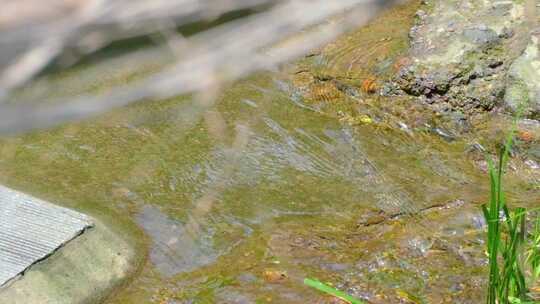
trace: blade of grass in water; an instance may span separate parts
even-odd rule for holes
[[[511,152],[518,119],[521,110],[518,110],[510,131],[500,152],[497,167],[493,162],[490,156],[486,155],[489,169],[490,187],[490,201],[481,207],[488,226],[487,247],[489,262],[489,278],[487,300],[487,304],[503,304],[528,303],[528,290],[525,278],[525,274],[520,263],[521,251],[526,243],[526,211],[523,207],[511,212],[507,204],[503,187],[503,180],[504,170]]]
[[[315,279],[306,278],[305,280],[304,278],[304,284],[311,287],[328,294],[341,299],[348,302],[352,304],[366,304],[366,303],[355,298],[351,296],[346,293],[336,289],[321,282]]]

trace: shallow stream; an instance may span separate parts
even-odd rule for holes
[[[211,104],[186,96],[163,101],[142,102],[84,122],[69,124],[58,128],[3,139],[0,148],[0,182],[87,213],[102,220],[133,243],[142,258],[132,279],[110,297],[108,303],[336,303],[302,284],[304,277],[314,277],[330,283],[372,303],[479,303],[484,282],[483,224],[478,207],[487,196],[487,178],[470,156],[470,140],[451,140],[435,133],[384,127],[370,120],[363,124],[350,124],[323,111],[299,97],[298,89],[285,72],[263,72],[240,81],[228,88]],[[538,195],[523,179],[509,175],[510,198],[524,201]],[[387,20],[412,20],[413,9],[405,7],[383,16]],[[371,50],[382,41],[371,39],[356,47]],[[112,80],[98,76],[91,86],[98,87]],[[381,40],[391,33],[379,33]]]

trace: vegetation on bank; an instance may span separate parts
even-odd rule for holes
[[[529,284],[535,283],[540,273],[540,218],[537,218],[535,227],[531,233],[527,233],[527,209],[519,207],[512,210],[508,206],[503,188],[503,176],[514,138],[514,131],[512,129],[500,153],[497,167],[488,156],[490,183],[490,201],[481,207],[487,224],[487,252],[489,260],[489,275],[487,297],[487,304],[494,304],[540,303],[531,298]]]

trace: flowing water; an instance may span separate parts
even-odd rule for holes
[[[213,104],[188,96],[153,102],[143,102],[91,120],[2,140],[0,148],[0,176],[2,183],[84,212],[100,219],[131,241],[141,257],[136,273],[126,286],[113,294],[106,303],[332,303],[318,293],[303,286],[303,277],[316,277],[376,303],[478,303],[484,282],[483,225],[477,205],[485,200],[487,186],[484,174],[467,155],[469,144],[466,140],[450,141],[436,134],[411,132],[402,128],[385,128],[375,124],[353,126],[321,112],[302,100],[290,79],[279,72],[263,72],[240,81],[223,91]],[[524,182],[516,178],[510,195],[518,200],[531,194]],[[93,86],[99,87],[103,81],[98,77]]]

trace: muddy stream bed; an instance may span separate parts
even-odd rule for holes
[[[462,133],[464,126],[452,118],[441,117],[408,98],[384,98],[372,93],[380,80],[395,72],[407,47],[407,36],[419,4],[415,1],[389,9],[368,26],[352,32],[279,71],[258,73],[235,83],[223,91],[214,104],[202,104],[190,95],[162,101],[139,103],[84,122],[0,140],[0,181],[6,185],[87,213],[101,220],[132,243],[140,255],[129,280],[109,296],[106,303],[339,303],[303,285],[304,277],[318,278],[371,303],[482,303],[486,279],[486,257],[484,253],[484,225],[479,208],[489,193],[481,144],[490,149],[491,138],[501,139],[508,119],[496,118],[477,121],[473,131]],[[515,160],[506,182],[510,201],[523,207],[539,202],[538,169]],[[130,69],[94,76],[91,66],[81,66],[95,79],[79,86],[69,72],[50,80],[73,94],[86,90],[99,90],[111,82],[129,81],[134,72]]]

